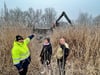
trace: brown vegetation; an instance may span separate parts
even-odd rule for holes
[[[51,38],[53,46],[54,54],[56,50],[56,48],[58,44],[59,37],[64,36],[66,38],[66,42],[69,44],[70,48],[70,54],[68,58],[68,61],[66,67],[67,75],[99,75],[100,73],[100,29],[99,27],[87,26],[78,26],[74,27],[68,27],[68,28],[64,30],[60,29],[55,30],[53,34],[52,33]],[[25,37],[31,34],[31,30],[30,28],[18,27],[9,27],[5,26],[7,27],[1,27],[0,30],[0,75],[18,75],[18,74],[15,67],[13,66],[11,56],[11,48],[16,35],[19,34]],[[42,44],[35,39],[34,38],[29,46],[31,51],[32,57],[32,61],[29,67],[29,70],[28,75],[38,75],[39,73],[40,64],[39,59],[39,52],[40,54]],[[52,62],[54,66],[52,66],[54,73],[54,75],[56,75],[55,73],[56,67],[57,69],[56,64],[55,57],[52,57],[53,61]]]

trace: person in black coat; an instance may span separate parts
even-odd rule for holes
[[[45,38],[42,50],[40,54],[40,56],[41,60],[40,58],[41,64],[45,65],[50,66],[52,53],[52,46],[50,42],[50,38]]]
[[[60,75],[61,75],[61,73],[60,70],[61,71],[62,69],[63,71],[63,75],[65,75],[65,67],[68,55],[69,55],[69,47],[67,43],[66,43],[64,38],[60,38],[59,43],[59,47],[58,48],[56,56],[57,54],[57,62],[59,69]]]

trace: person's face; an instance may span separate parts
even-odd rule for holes
[[[44,41],[45,44],[48,44],[48,40],[46,38]]]
[[[59,42],[61,44],[65,44],[65,39],[63,38],[61,38]]]
[[[22,39],[17,42],[23,43],[25,41]]]

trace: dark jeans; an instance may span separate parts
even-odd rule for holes
[[[66,59],[65,57],[60,58],[62,59],[57,59],[57,62],[59,70],[59,74],[61,75],[65,75],[65,71]]]
[[[28,67],[31,61],[31,57],[29,56],[28,58],[22,61],[21,62],[23,70],[24,71],[19,72],[19,75],[26,75],[28,70]]]
[[[28,70],[28,66],[27,68],[23,68],[23,71],[19,72],[19,75],[26,75]]]

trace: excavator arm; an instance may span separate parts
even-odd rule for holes
[[[59,23],[59,20],[64,16],[70,25],[72,25],[72,23],[70,19],[68,17],[64,11],[62,13],[56,21],[56,27]]]

